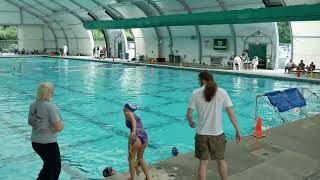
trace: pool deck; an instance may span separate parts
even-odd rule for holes
[[[114,63],[130,65],[146,66],[163,68],[176,69],[181,69],[185,70],[194,71],[208,70],[214,73],[221,74],[229,74],[242,76],[255,77],[270,78],[280,80],[295,81],[299,81],[317,84],[320,84],[320,73],[314,73],[314,77],[310,79],[310,75],[305,73],[298,77],[294,73],[288,74],[284,74],[284,69],[273,70],[259,69],[254,71],[250,70],[235,71],[230,69],[216,68],[218,67],[204,65],[194,64],[183,64],[183,65],[172,63],[153,64],[145,63],[141,63],[134,61],[129,61],[118,59],[113,60],[109,58],[101,59],[101,60],[94,58],[90,56],[67,56],[63,59],[71,59],[87,61],[102,62]],[[35,55],[12,55],[6,56],[2,55],[0,58],[8,58],[31,57],[45,57],[62,58],[59,56]]]
[[[130,65],[148,66],[153,67],[165,68],[176,69],[180,69],[194,71],[208,70],[214,73],[221,74],[229,74],[242,76],[257,77],[269,78],[281,80],[298,81],[308,82],[311,83],[320,84],[320,74],[314,74],[314,78],[312,80],[309,75],[305,74],[301,75],[300,77],[296,77],[296,74],[293,73],[289,74],[284,74],[284,70],[283,69],[275,70],[264,70],[260,69],[255,71],[249,70],[236,71],[229,69],[217,69],[216,67],[210,66],[206,66],[195,64],[183,64],[183,66],[180,66],[180,64],[174,64],[170,63],[162,64],[156,64],[142,63],[134,62],[130,61],[130,62],[124,60],[118,59],[113,60],[108,58],[99,60],[92,57],[84,56],[68,56],[63,58],[68,59],[72,59],[88,61],[101,62],[118,63]],[[52,56],[56,58],[60,58],[62,57],[56,56]]]
[[[313,117],[289,123],[283,126],[271,129],[265,131],[266,137],[259,139],[252,136],[244,137],[242,141],[238,144],[234,142],[227,142],[226,160],[228,165],[229,176],[229,180],[320,180],[320,114]],[[196,172],[198,160],[194,158],[193,153],[180,155],[168,160],[162,161],[152,166],[150,170],[154,180],[167,180],[171,179],[184,180],[197,180]],[[217,167],[214,161],[210,161],[208,168],[208,175],[207,179],[218,179]],[[111,177],[104,180],[124,180],[129,176],[125,174]],[[144,176],[142,172],[136,180],[144,180]]]

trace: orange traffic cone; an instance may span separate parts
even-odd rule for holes
[[[255,129],[255,131],[253,135],[255,137],[260,138],[265,136],[263,133],[261,119],[261,117],[258,117],[257,123]]]

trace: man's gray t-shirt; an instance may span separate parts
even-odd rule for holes
[[[54,130],[53,125],[57,120],[62,120],[59,112],[56,106],[52,103],[48,101],[34,101],[30,106],[28,118],[28,124],[32,126],[32,130],[31,141],[37,143],[45,144],[50,143],[57,142],[57,137],[58,133]]]

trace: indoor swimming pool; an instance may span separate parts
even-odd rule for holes
[[[0,144],[1,151],[0,158],[0,179],[24,179],[28,177],[35,179],[42,165],[40,158],[33,152],[29,138],[32,130],[27,123],[27,117],[29,105],[35,98],[38,82],[51,81],[54,85],[55,93],[53,102],[58,106],[66,127],[59,137],[59,142],[63,166],[60,179],[68,179],[85,177],[96,179],[102,177],[101,171],[107,166],[111,166],[119,172],[127,171],[127,144],[129,131],[125,125],[122,110],[124,104],[129,101],[138,104],[140,108],[137,112],[141,117],[150,139],[148,147],[145,154],[145,158],[148,163],[154,163],[171,157],[171,147],[176,146],[182,154],[192,151],[193,147],[195,130],[190,128],[185,117],[189,99],[193,90],[199,87],[197,76],[199,72],[191,71],[106,63],[71,60],[65,60],[43,57],[35,58],[0,58],[0,132],[2,136]],[[296,87],[303,87],[308,88],[315,92],[320,92],[319,85],[309,83],[230,75],[214,74],[214,78],[219,86],[227,90],[234,104],[234,108],[243,136],[251,134],[254,126],[253,110],[256,94],[268,91]],[[228,139],[233,138],[234,130],[224,111],[224,128]]]

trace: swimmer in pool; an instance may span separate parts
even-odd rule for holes
[[[128,144],[128,160],[129,164],[130,176],[127,180],[133,180],[135,179],[136,169],[135,157],[137,156],[137,160],[141,167],[146,177],[145,179],[147,180],[151,180],[148,171],[148,167],[146,163],[143,158],[144,152],[147,146],[148,142],[148,137],[146,133],[142,124],[141,118],[134,114],[134,111],[138,109],[136,105],[132,103],[128,103],[124,105],[123,111],[124,113],[126,126],[130,129],[131,133],[129,137]]]

